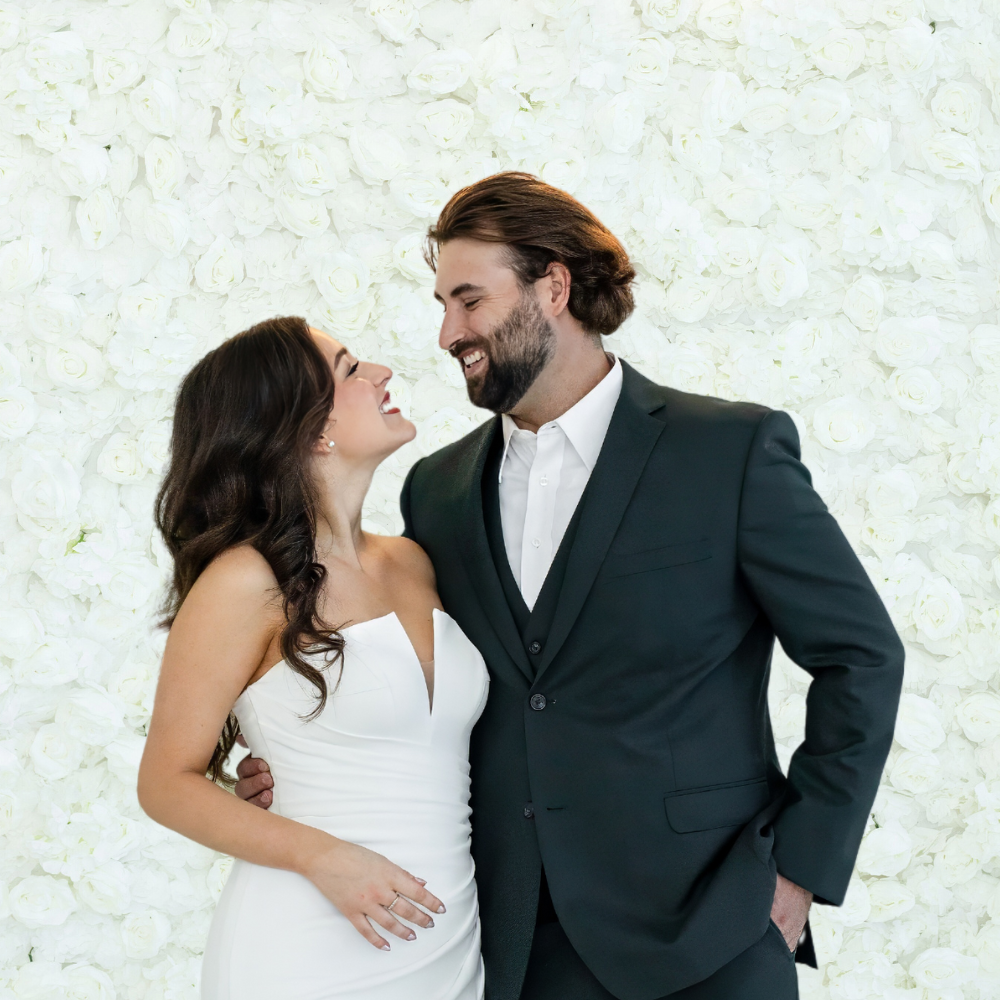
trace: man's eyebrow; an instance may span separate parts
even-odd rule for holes
[[[464,283],[457,286],[451,290],[450,295],[453,298],[469,292],[485,292],[485,287],[468,283]],[[439,301],[443,301],[442,297],[435,291],[433,296]]]

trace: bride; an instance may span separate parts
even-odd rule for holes
[[[411,541],[361,531],[362,505],[377,465],[416,434],[385,392],[390,369],[355,359],[348,349],[295,316],[260,322],[207,354],[184,379],[177,397],[170,466],[157,502],[157,523],[175,562],[167,619],[170,628],[138,783],[139,801],[150,818],[237,860],[213,920],[202,968],[205,1000],[399,1000],[478,1000],[484,992],[477,903],[470,848],[468,741],[486,698],[488,679],[482,657],[441,607],[429,558]],[[241,732],[255,756],[267,758],[275,778],[273,808],[266,812],[219,788],[224,762]]]

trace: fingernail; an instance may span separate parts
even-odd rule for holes
[[[415,940],[416,936],[414,932],[412,931],[411,930],[406,939],[410,941]]]
[[[415,878],[415,881],[422,885],[427,885],[426,880],[424,880],[420,878]]]
[[[273,779],[270,778],[270,776],[265,774],[263,781],[264,786],[267,788],[271,787],[273,783]]]
[[[438,907],[437,912],[440,914],[447,912],[446,911],[445,907],[442,903],[442,905]]]
[[[433,920],[429,918],[427,925],[425,925],[429,928],[433,928],[435,925]]]
[[[265,772],[269,771],[269,767],[265,761],[261,761],[259,765],[259,769],[261,772]]]
[[[380,946],[382,951],[390,951],[390,947],[389,944],[385,943],[384,944]]]

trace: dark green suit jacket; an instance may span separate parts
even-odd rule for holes
[[[489,999],[517,1000],[530,949],[542,862],[561,924],[580,956],[609,991],[623,1000],[653,1000],[701,980],[764,935],[778,872],[833,905],[842,902],[891,740],[902,677],[903,649],[879,596],[800,462],[796,427],[786,414],[756,405],[694,395],[655,385],[625,363],[622,393],[581,504],[549,633],[527,644],[504,596],[484,525],[482,482],[485,460],[501,424],[497,418],[413,466],[400,499],[408,535],[422,545],[433,561],[444,606],[484,655],[491,675],[490,698],[472,736],[472,825]],[[775,635],[793,661],[811,674],[805,738],[784,778],[777,763],[765,696]]]

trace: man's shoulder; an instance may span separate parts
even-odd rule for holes
[[[445,446],[419,460],[417,464],[420,475],[448,473],[467,467],[478,459],[482,449],[488,447],[496,426],[496,418],[489,418],[460,439]]]

